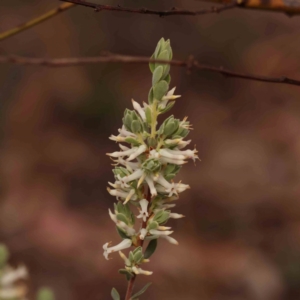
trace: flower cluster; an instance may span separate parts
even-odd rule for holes
[[[27,269],[23,266],[19,266],[18,268],[14,269],[7,265],[7,261],[9,256],[9,253],[7,249],[4,245],[0,244],[0,299],[16,299],[20,300],[24,299],[27,292],[27,288],[24,284],[19,281],[28,278],[28,274]]]
[[[138,274],[150,275],[152,272],[142,270],[139,265],[147,260],[155,250],[157,239],[162,238],[173,244],[179,244],[171,235],[173,232],[170,227],[163,226],[171,218],[183,218],[181,214],[171,212],[171,208],[175,207],[173,201],[178,199],[179,194],[188,189],[189,185],[173,181],[181,166],[191,159],[195,162],[198,158],[196,149],[190,150],[183,150],[192,140],[184,140],[192,128],[187,118],[180,120],[171,115],[158,127],[157,120],[158,116],[170,110],[179,96],[174,94],[175,88],[168,90],[171,78],[169,74],[170,64],[150,63],[150,69],[153,74],[152,79],[152,85],[148,97],[148,103],[140,104],[132,99],[133,110],[125,109],[122,126],[118,131],[119,135],[112,135],[110,139],[119,143],[120,150],[109,154],[114,163],[113,171],[115,179],[113,183],[109,182],[108,192],[119,200],[114,206],[114,211],[109,210],[109,214],[123,240],[120,244],[111,247],[108,242],[103,246],[105,259],[108,259],[110,253],[118,251],[125,262],[125,269],[119,270],[129,278]],[[160,39],[152,58],[160,60],[172,60],[172,54],[169,40]],[[132,246],[137,248],[126,257],[121,251]],[[145,240],[150,241],[143,255],[142,246]],[[137,216],[132,212],[132,208],[138,211]],[[139,225],[135,224],[136,219],[140,219]]]
[[[24,300],[28,299],[27,295],[28,289],[25,282],[29,276],[26,266],[22,265],[16,268],[12,268],[8,263],[9,256],[9,252],[6,246],[0,243],[0,300]],[[55,300],[54,294],[51,289],[45,287],[39,289],[35,299],[39,300]]]

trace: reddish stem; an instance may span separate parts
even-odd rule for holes
[[[130,280],[128,283],[127,290],[125,298],[125,300],[130,300],[132,293],[135,280],[137,276],[135,274]],[[145,186],[144,194],[145,200],[146,198],[149,203],[148,208],[149,210],[151,199],[151,195],[150,190],[148,186]],[[147,222],[150,216],[149,216],[146,221],[143,221],[142,226],[142,228],[146,228],[147,226]],[[138,246],[139,246],[143,247],[144,241],[144,240],[139,239],[138,242]]]

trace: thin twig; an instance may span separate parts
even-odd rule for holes
[[[226,77],[231,77],[256,81],[272,83],[285,84],[300,86],[300,80],[289,78],[284,76],[278,77],[272,77],[250,74],[236,72],[220,67],[216,67],[199,63],[196,59],[190,58],[186,61],[174,60],[169,61],[163,60],[154,60],[147,57],[133,56],[110,54],[96,57],[74,58],[61,58],[55,59],[35,58],[31,58],[11,55],[7,56],[0,56],[0,63],[7,63],[23,65],[34,65],[50,67],[65,67],[88,64],[109,63],[117,63],[140,64],[156,63],[169,64],[175,66],[184,67],[190,70],[194,69],[211,72],[222,74]]]
[[[209,9],[204,9],[195,11],[189,10],[184,10],[175,8],[175,7],[170,10],[161,11],[142,8],[136,9],[126,8],[119,6],[106,5],[98,4],[80,0],[59,0],[62,1],[67,2],[87,7],[93,8],[96,12],[103,11],[110,11],[123,12],[141,14],[157,15],[161,17],[179,15],[185,15],[194,16],[207,14],[214,13],[219,13],[226,10],[231,9],[239,5],[238,1],[217,8],[213,7]]]
[[[65,3],[63,4],[62,4],[58,7],[49,11],[46,13],[42,15],[27,22],[7,31],[0,33],[0,41],[19,33],[49,19],[50,18],[70,8],[75,6],[75,4],[69,3]]]
[[[269,1],[261,0],[248,0],[243,3],[243,5],[239,5],[239,8],[252,9],[262,10],[266,10],[274,12],[282,12],[288,15],[289,16],[299,15],[300,13],[300,1],[298,0],[294,1],[276,0],[267,0]],[[235,1],[236,0],[199,0],[202,1],[220,4],[227,4],[227,5]]]

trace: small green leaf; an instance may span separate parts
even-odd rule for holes
[[[162,66],[159,66],[154,70],[152,79],[152,83],[153,87],[157,82],[159,82],[163,74],[163,70],[164,71]]]
[[[155,221],[151,222],[147,227],[148,232],[149,231],[154,229],[154,230],[158,228],[159,224]]]
[[[55,298],[53,291],[51,289],[44,287],[40,289],[39,290],[37,294],[37,300],[54,300]]]
[[[153,88],[151,88],[148,95],[148,100],[149,104],[152,104],[154,100]]]
[[[123,232],[117,225],[116,227],[117,231],[121,238],[124,239],[130,239],[130,237],[129,237],[124,233],[126,232]]]
[[[155,99],[160,101],[167,92],[169,88],[169,86],[167,82],[163,80],[157,83],[153,86],[153,95]]]
[[[125,215],[120,213],[116,214],[117,221],[118,220],[123,222],[127,225],[128,225],[128,221]]]
[[[114,287],[111,292],[111,297],[112,295],[113,300],[120,300],[120,296],[118,292]]]
[[[138,297],[143,294],[152,283],[149,283],[147,284],[138,292],[132,296],[130,300],[137,300]]]
[[[125,275],[127,280],[129,281],[133,276],[134,275],[127,270],[125,269],[120,269],[118,272],[121,274]]]
[[[155,50],[154,55],[153,53],[154,58],[157,58],[158,55],[162,46],[164,43],[165,42],[163,38],[161,38],[158,43]]]
[[[155,63],[149,63],[149,67],[151,72],[153,73],[155,69]],[[155,54],[153,54],[150,59],[154,59],[155,58],[154,55]]]
[[[148,145],[151,147],[155,148],[157,144],[157,140],[153,137],[150,137],[146,140],[148,141]]]
[[[171,121],[166,124],[164,128],[163,133],[166,137],[170,136],[177,131],[179,126],[179,122],[175,119]]]
[[[162,78],[166,78],[168,75],[170,71],[170,64],[165,64],[164,67],[163,75]]]
[[[151,257],[155,251],[157,246],[157,239],[153,239],[155,240],[151,240],[148,245],[144,253],[144,258],[147,259]]]
[[[152,118],[151,110],[149,106],[147,106],[145,110],[146,120],[149,125],[151,124]]]
[[[164,80],[165,80],[169,85],[171,81],[171,77],[169,73]]]
[[[127,137],[126,139],[125,137],[125,142],[132,144],[134,146],[139,146],[142,144],[140,142],[135,139],[131,137]]]
[[[169,60],[169,53],[167,49],[163,51],[157,56],[158,61],[159,60]]]
[[[175,102],[176,101],[173,101],[169,103],[168,104],[164,109],[160,110],[160,113],[164,113],[168,111],[174,106]]]
[[[141,251],[134,254],[134,259],[135,263],[139,264],[144,257],[143,258],[143,254]]]
[[[142,127],[139,121],[138,120],[134,120],[133,122],[132,120],[131,126],[132,132],[136,134],[137,133],[141,132],[142,128]]]

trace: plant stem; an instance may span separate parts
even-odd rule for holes
[[[127,290],[125,298],[125,300],[130,300],[132,293],[135,280],[137,276],[138,275],[134,275],[130,280],[128,283]],[[150,204],[151,200],[151,196],[150,189],[147,184],[147,186],[145,186],[144,195],[144,196],[149,202],[149,205]],[[142,228],[146,228],[147,224],[147,222],[150,216],[149,216],[147,220],[142,222]],[[143,247],[144,240],[138,239],[139,246]],[[148,207],[149,209],[150,205]]]
[[[134,275],[130,280],[128,283],[127,290],[125,298],[125,300],[130,300],[132,293],[135,280],[136,279],[136,275]]]
[[[151,129],[151,137],[154,138],[156,134],[156,130],[157,116],[157,102],[155,99],[152,105],[152,116],[151,120],[152,118]]]

